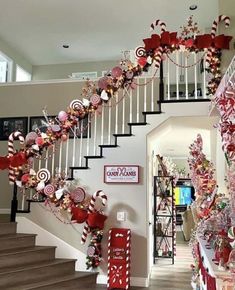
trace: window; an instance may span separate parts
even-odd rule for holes
[[[32,81],[31,80],[32,75],[26,71],[18,65],[16,65],[16,82]]]
[[[12,60],[4,54],[1,51],[0,53],[0,83],[3,83],[8,82],[12,80]]]

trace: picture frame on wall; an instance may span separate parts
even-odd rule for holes
[[[69,138],[74,138],[74,133],[76,134],[76,138],[81,138],[81,133],[83,133],[82,136],[84,138],[91,138],[91,125],[89,121],[88,120],[88,114],[85,118],[79,121],[79,126],[77,128],[76,132],[73,132],[71,129],[69,133]],[[89,137],[88,134],[88,130],[89,132]],[[88,129],[89,126],[89,131]]]
[[[31,116],[29,119],[29,132],[36,131],[38,129],[42,132],[46,132],[47,129],[46,120],[44,116]],[[53,119],[57,116],[48,116],[48,119]]]
[[[138,184],[140,181],[140,166],[138,165],[105,165],[104,168],[104,183],[111,184],[111,183],[128,184]]]
[[[10,134],[16,131],[18,131],[22,132],[22,136],[26,136],[28,128],[28,117],[7,117],[5,118],[0,118],[0,140],[8,140]]]

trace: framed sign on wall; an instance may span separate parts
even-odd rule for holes
[[[107,183],[139,183],[139,166],[137,165],[105,165],[104,168],[104,182]]]

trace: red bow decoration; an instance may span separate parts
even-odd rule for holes
[[[107,218],[108,217],[98,212],[93,212],[89,214],[87,220],[87,224],[88,224],[90,228],[94,228],[103,229],[104,227],[104,223]]]
[[[2,169],[3,170],[8,168],[10,164],[10,161],[8,157],[4,157],[0,156],[0,169]]]
[[[27,161],[26,154],[23,152],[18,152],[11,157],[7,157],[7,156],[4,157],[0,156],[0,169],[4,170],[5,169],[9,168],[9,166],[16,167],[22,166],[23,165],[27,163]]]
[[[72,216],[71,220],[76,221],[78,223],[83,223],[87,220],[88,214],[87,210],[79,208],[80,207],[72,207],[71,210]]]

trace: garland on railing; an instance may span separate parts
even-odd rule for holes
[[[166,31],[166,24],[158,19],[150,25],[152,30],[159,24],[161,27],[161,34],[152,34],[150,38],[143,39],[144,47],[141,46],[136,48],[135,52],[138,59],[138,63],[142,66],[144,71],[154,63],[158,68],[160,59],[166,55],[175,65],[186,68],[197,64],[197,62],[188,66],[180,65],[172,60],[169,54],[177,50],[197,53],[201,51],[205,51],[207,55],[206,61],[208,66],[206,70],[210,75],[210,79],[208,85],[208,95],[213,95],[215,92],[221,79],[220,64],[221,66],[221,49],[229,49],[229,44],[232,38],[231,36],[219,35],[215,36],[219,22],[224,21],[227,28],[230,23],[230,18],[224,15],[220,15],[213,23],[211,34],[198,35],[199,31],[197,25],[197,23],[193,22],[192,16],[189,17],[187,25],[182,28],[181,36],[177,37],[177,32],[172,32]]]

